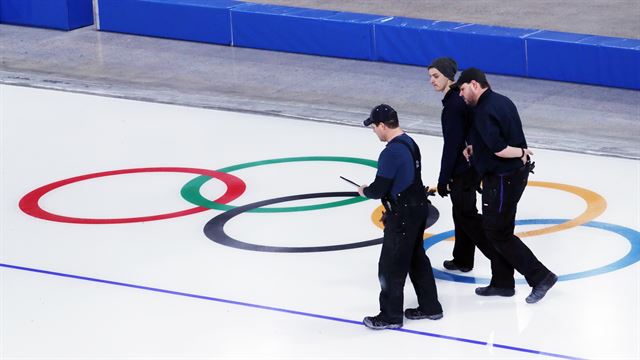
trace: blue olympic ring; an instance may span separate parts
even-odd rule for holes
[[[625,256],[610,264],[590,270],[562,275],[558,276],[560,281],[573,280],[608,273],[632,265],[640,260],[640,232],[623,226],[594,221],[591,221],[579,226],[585,226],[610,231],[622,236],[630,242],[631,248]],[[439,279],[464,283],[489,284],[490,279],[454,274],[433,268],[434,276]],[[434,235],[424,240],[424,249],[426,250],[437,243],[449,238],[454,235],[454,231],[453,230]],[[529,220],[517,220],[515,225],[555,224],[559,224],[567,221],[567,219],[531,219]],[[516,284],[526,284],[525,278],[516,279]]]

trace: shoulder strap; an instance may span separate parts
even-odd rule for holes
[[[419,179],[421,179],[420,175],[421,173],[421,156],[419,148],[417,146],[411,146],[406,140],[399,138],[394,139],[404,145],[409,151],[412,157],[414,165],[414,182]]]

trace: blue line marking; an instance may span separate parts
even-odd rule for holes
[[[363,322],[329,316],[267,306],[201,295],[139,285],[88,277],[45,270],[25,267],[10,264],[0,263],[0,267],[37,273],[74,279],[119,286],[168,294],[235,305],[285,313],[351,324],[363,326]],[[391,330],[418,335],[456,341],[478,345],[485,346],[489,345],[493,347],[508,350],[528,353],[564,359],[581,360],[585,360],[583,358],[529,349],[494,343],[490,345],[489,343],[482,341],[451,336],[414,330],[400,328]]]

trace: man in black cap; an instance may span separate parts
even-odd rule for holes
[[[424,250],[423,238],[428,212],[428,202],[424,186],[421,179],[421,157],[418,145],[400,128],[396,111],[389,105],[381,104],[372,110],[369,118],[364,121],[364,125],[371,127],[380,140],[388,143],[378,158],[378,168],[375,180],[371,185],[364,185],[358,188],[358,193],[362,196],[375,199],[381,199],[385,209],[383,243],[378,266],[378,275],[381,287],[380,298],[380,311],[378,315],[364,318],[363,322],[365,326],[375,330],[398,328],[403,325],[403,299],[405,281],[408,273],[418,298],[418,308],[405,309],[404,314],[409,319],[427,319],[436,320],[443,317],[442,307],[437,298],[437,291],[434,277],[430,262]]]
[[[492,91],[484,73],[476,68],[469,68],[462,72],[458,80],[452,86],[474,110],[473,125],[470,138],[471,143],[464,151],[464,156],[472,162],[482,178],[482,216],[485,235],[501,256],[492,259],[492,271],[495,278],[498,273],[504,280],[508,275],[511,280],[510,284],[498,286],[493,284],[475,289],[477,294],[483,296],[499,295],[504,296],[511,296],[514,292],[513,276],[514,268],[524,276],[532,290],[526,299],[526,303],[537,303],[557,281],[557,276],[544,266],[514,232],[517,205],[527,184],[529,173],[534,169],[529,157],[534,153],[528,149],[517,108],[509,98]]]
[[[482,228],[482,221],[476,206],[476,190],[479,186],[480,180],[476,171],[464,157],[462,153],[467,144],[468,136],[472,123],[472,113],[462,98],[457,92],[450,89],[457,72],[457,63],[452,58],[442,57],[434,60],[428,67],[430,82],[436,92],[443,92],[441,120],[442,132],[444,140],[437,189],[438,193],[442,198],[451,195],[452,211],[454,225],[455,241],[453,249],[453,259],[444,261],[443,265],[446,269],[467,272],[473,268],[475,251],[474,243],[486,243]]]

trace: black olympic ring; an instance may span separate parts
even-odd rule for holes
[[[211,240],[217,243],[234,248],[253,251],[289,253],[322,252],[329,251],[346,250],[380,244],[382,243],[382,238],[378,238],[359,242],[344,244],[323,246],[305,247],[285,247],[260,245],[243,242],[235,239],[231,237],[224,232],[224,225],[230,220],[238,215],[256,208],[289,201],[325,197],[350,197],[359,196],[357,192],[327,192],[323,193],[315,193],[295,195],[265,200],[237,207],[222,213],[210,220],[204,227],[204,234]],[[439,219],[439,212],[433,205],[429,204],[429,214],[427,220],[426,228],[431,226]]]

